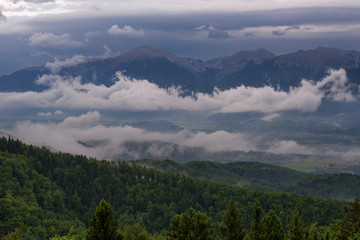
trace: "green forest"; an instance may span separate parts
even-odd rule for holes
[[[336,200],[276,191],[267,191],[236,186],[207,179],[199,179],[179,173],[159,170],[121,161],[101,161],[83,156],[52,152],[46,148],[27,145],[18,140],[2,137],[0,141],[0,217],[0,236],[4,239],[219,239],[360,239],[360,208],[358,200],[346,201]]]
[[[348,173],[334,174],[318,174],[301,172],[287,168],[273,165],[256,162],[237,162],[223,163],[204,161],[196,161],[185,163],[179,163],[169,160],[163,160],[163,161],[147,159],[137,160],[132,162],[140,166],[154,168],[163,171],[183,174],[201,179],[210,179],[218,182],[260,190],[288,192],[298,194],[343,200],[350,200],[356,197],[360,197],[360,189],[352,186],[360,186],[360,176]]]

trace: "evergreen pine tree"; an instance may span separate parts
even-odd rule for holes
[[[240,212],[236,205],[235,201],[232,198],[229,203],[225,212],[224,213],[222,226],[221,224],[220,228],[220,232],[223,240],[241,240],[245,238],[246,232],[242,223],[242,220],[240,216]]]
[[[293,212],[292,219],[292,225],[290,230],[289,231],[289,240],[303,240],[305,239],[307,234],[307,230],[303,221],[300,217],[299,214],[299,212],[296,208]]]
[[[96,206],[96,210],[92,217],[90,221],[90,226],[87,231],[86,238],[86,240],[114,240],[118,239],[117,228],[117,223],[114,217],[113,211],[111,205],[107,203],[103,198],[97,208]]]
[[[257,200],[256,199],[253,209],[253,220],[251,225],[251,229],[249,235],[249,239],[252,240],[262,240],[264,239],[264,235],[262,217],[262,209],[259,201]]]
[[[191,207],[187,212],[179,215],[175,215],[171,220],[170,226],[171,230],[168,236],[170,240],[211,240],[213,232],[210,227],[211,223],[210,219],[207,217],[206,213],[197,212]]]
[[[282,240],[285,238],[285,234],[280,220],[273,210],[271,208],[270,210],[263,221],[264,229],[264,239],[269,240]]]
[[[316,223],[312,223],[310,226],[308,233],[309,231],[309,238],[307,239],[312,240],[320,240],[320,236],[316,225],[318,224]]]
[[[321,239],[326,240],[330,240],[330,232],[328,229],[325,233],[324,237]]]
[[[2,240],[22,240],[23,238],[21,234],[19,229],[17,227],[14,232],[12,232],[7,235],[2,237]]]
[[[360,203],[358,198],[355,198],[354,202],[349,206],[349,212],[346,217],[347,221],[342,223],[341,228],[340,240],[347,240],[348,238],[353,236],[360,232]]]

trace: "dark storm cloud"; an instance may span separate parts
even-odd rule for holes
[[[6,41],[12,43],[0,49],[0,55],[5,56],[12,51],[12,55],[19,55],[21,49],[22,58],[18,60],[0,60],[0,75],[12,72],[21,68],[36,65],[41,65],[39,58],[31,58],[30,53],[39,50],[40,45],[26,46],[29,48],[24,50],[24,42],[18,38],[28,39],[35,33],[52,33],[55,39],[64,38],[62,44],[82,45],[81,48],[69,48],[61,50],[49,47],[45,51],[54,56],[65,57],[76,55],[103,55],[103,46],[107,45],[115,55],[129,51],[141,45],[149,45],[155,48],[168,50],[180,56],[199,58],[205,60],[220,56],[231,55],[240,50],[264,48],[277,54],[289,53],[301,49],[305,50],[325,45],[343,49],[358,49],[358,37],[353,34],[355,30],[350,29],[348,35],[344,30],[340,36],[337,32],[339,28],[331,25],[357,25],[360,21],[360,8],[303,8],[240,12],[236,13],[220,13],[214,12],[191,14],[168,15],[164,14],[152,15],[138,15],[128,16],[122,15],[106,17],[86,18],[78,18],[74,20],[70,13],[66,19],[58,16],[44,20],[43,18],[35,18],[26,22],[31,32],[23,35],[0,35],[0,42],[4,46]],[[292,37],[291,43],[285,36],[280,38],[271,34],[274,29],[274,35],[281,35],[283,29],[287,26],[299,26],[302,31],[311,31],[317,38],[300,38]],[[121,35],[114,37],[106,32],[116,24],[120,29],[130,25],[132,29],[144,31],[144,37],[133,38]],[[325,26],[329,32],[317,32],[316,26]],[[267,25],[267,38],[262,31],[256,29]],[[200,26],[205,26],[205,29],[195,30]],[[210,31],[210,26],[214,26],[216,30]],[[244,31],[236,36],[235,31]],[[218,44],[225,39],[227,44]],[[48,40],[45,45],[52,45]],[[35,0],[40,3],[46,0]],[[47,56],[43,64],[49,60]],[[202,34],[198,31],[208,31]],[[28,59],[23,55],[28,53]],[[4,26],[8,23],[0,23]]]
[[[216,26],[217,29],[234,30],[243,29],[247,27],[270,26],[295,26],[307,24],[335,24],[356,23],[360,22],[360,8],[327,8],[307,8],[285,9],[257,11],[252,11],[237,13],[216,13],[216,12],[192,14],[166,15],[117,16],[102,18],[77,20],[75,21],[70,18],[69,20],[64,19],[60,22],[49,19],[46,23],[33,20],[33,23],[29,22],[29,24],[33,24],[42,25],[43,27],[56,25],[57,30],[69,31],[69,27],[74,28],[76,33],[82,27],[86,28],[86,31],[107,30],[114,25],[123,26],[127,25],[131,26],[135,29],[151,30],[168,32],[193,30],[197,27],[202,25],[211,26]]]
[[[146,16],[121,17],[117,18],[118,22],[122,22],[137,28],[149,29],[167,31],[176,31],[193,29],[201,25],[214,26],[219,29],[234,30],[242,29],[247,27],[268,26],[295,26],[303,24],[334,24],[357,23],[360,21],[360,8],[329,8],[307,8],[285,9],[257,11],[252,11],[237,13],[211,13],[189,14],[150,16],[152,15]]]

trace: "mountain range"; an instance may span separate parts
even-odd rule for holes
[[[360,51],[354,51],[320,47],[316,49],[296,52],[278,56],[264,49],[259,49],[252,51],[240,51],[230,56],[224,56],[204,61],[197,59],[177,56],[169,51],[154,49],[148,46],[142,46],[133,50],[115,57],[111,58],[75,56],[71,58],[42,66],[23,69],[8,75],[0,76],[1,91],[41,91],[47,87],[34,82],[38,77],[44,74],[55,74],[63,76],[81,76],[83,83],[92,83],[99,85],[111,86],[114,82],[115,73],[120,70],[127,76],[139,79],[145,79],[156,84],[161,87],[166,88],[173,86],[180,87],[186,92],[200,92],[211,93],[215,87],[221,89],[228,89],[242,85],[256,87],[271,86],[279,90],[287,91],[292,87],[298,86],[303,78],[317,82],[327,74],[329,69],[337,69],[344,68],[347,72],[350,82],[357,86],[360,82]],[[77,62],[76,57],[80,58]]]

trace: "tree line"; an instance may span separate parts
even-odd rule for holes
[[[170,230],[160,235],[155,234],[151,235],[137,225],[133,226],[126,226],[124,230],[120,230],[111,205],[102,199],[91,218],[89,227],[86,232],[85,240],[189,240],[290,240],[358,240],[360,236],[360,204],[357,198],[349,207],[350,210],[346,217],[346,221],[340,221],[336,224],[323,228],[317,228],[315,223],[307,226],[299,215],[299,211],[295,209],[292,215],[291,227],[286,234],[279,218],[272,209],[264,216],[259,201],[255,201],[253,208],[252,221],[250,229],[246,229],[242,222],[242,217],[234,199],[230,200],[222,217],[222,222],[219,228],[219,235],[215,236],[211,224],[211,219],[203,212],[197,211],[192,208],[181,214],[177,214],[171,219],[170,226]],[[55,235],[49,240],[80,240],[83,238],[79,235],[73,234],[73,226],[66,236]],[[3,238],[3,240],[22,240],[23,236],[16,230]]]

